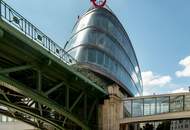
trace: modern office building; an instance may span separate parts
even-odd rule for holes
[[[126,31],[118,19],[111,10],[107,7],[102,8],[98,8],[93,6],[82,16],[78,18],[77,22],[73,29],[72,36],[69,41],[65,46],[65,50],[78,61],[76,65],[80,68],[92,71],[95,74],[103,79],[107,84],[111,84],[115,83],[119,85],[123,93],[128,95],[126,96],[135,96],[142,95],[143,88],[142,87],[142,81],[140,69],[134,49]],[[34,130],[36,129],[25,124],[7,117],[2,116],[1,124],[0,125],[0,129],[5,129],[10,130],[14,129],[15,130],[19,129],[20,130]]]
[[[143,88],[142,87],[142,81],[141,74],[139,66],[136,55],[130,40],[124,28],[118,19],[108,7],[101,8],[91,7],[84,15],[80,17],[74,26],[72,36],[69,41],[65,47],[66,51],[70,54],[76,59],[77,59],[79,63],[79,67],[90,70],[101,76],[105,77],[107,82],[114,82],[120,85],[124,92],[128,94],[129,96],[133,96],[142,95]]]

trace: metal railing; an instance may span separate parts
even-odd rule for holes
[[[36,43],[42,46],[43,47],[52,54],[56,56],[61,59],[61,60],[69,65],[74,64],[77,62],[74,58],[70,55],[62,48],[57,44],[50,38],[47,36],[41,31],[32,24],[7,4],[4,1],[0,0],[0,15],[2,20],[3,20],[14,27],[19,31],[29,38],[33,40]]]
[[[69,54],[62,48],[57,44],[50,38],[37,28],[31,23],[18,13],[12,8],[7,4],[4,1],[0,0],[0,20],[2,20],[4,21],[15,28],[29,38],[35,42],[33,43],[35,43],[41,46],[49,52],[60,59],[65,63],[69,65],[72,65],[72,68],[80,73],[85,77],[91,80],[91,81],[104,89],[104,87],[101,82],[97,79],[92,79],[92,73],[88,73],[88,74],[81,72],[82,71],[73,64],[78,64],[78,61]]]

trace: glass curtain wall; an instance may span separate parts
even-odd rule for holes
[[[99,73],[116,82],[117,83],[132,96],[142,95],[142,80],[140,70],[135,53],[129,38],[126,32],[121,24],[115,15],[110,11],[106,9],[102,8],[92,8],[79,19],[76,24],[73,30],[73,34],[65,48],[68,52],[70,54],[76,59],[77,59],[79,63],[83,64],[91,70]]]
[[[125,116],[128,117],[137,117],[153,115],[167,113],[172,112],[189,111],[190,111],[190,93],[183,93],[185,94],[175,95],[175,94],[168,96],[162,96],[153,97],[155,96],[148,98],[149,97],[144,98],[130,99],[126,99],[126,101],[124,101],[124,107],[126,112],[124,113],[129,113]]]

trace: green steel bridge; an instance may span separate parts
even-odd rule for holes
[[[94,75],[90,73],[83,72],[75,67],[77,65],[77,61],[73,58],[57,44],[8,5],[4,2],[0,0],[0,113],[7,116],[23,121],[41,129],[59,129],[63,130],[70,129],[78,129],[88,130],[92,128],[96,129],[98,117],[97,110],[99,102],[100,101],[107,96],[107,92],[103,83]]]
[[[98,105],[109,95],[106,88],[106,84],[98,77],[92,73],[77,68],[77,61],[56,43],[4,2],[0,0],[0,113],[4,115],[8,116],[27,123],[40,129],[47,130],[53,129],[56,130],[65,130],[69,129],[76,130],[83,130],[98,129]],[[118,111],[121,113],[116,113],[113,115],[125,115],[120,118],[119,124],[122,126],[126,124],[165,120],[180,119],[190,118],[190,93],[180,93],[178,94],[158,95],[129,98],[124,98],[120,101],[122,105],[123,111]],[[113,124],[107,124],[111,126]]]

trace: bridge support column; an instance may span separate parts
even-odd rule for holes
[[[122,117],[123,119],[123,105],[121,100],[123,96],[122,92],[120,91],[119,86],[114,84],[115,85],[108,86],[109,98],[104,100],[104,104],[100,105],[99,108],[99,116],[98,114],[99,120],[99,129],[102,130],[120,130],[120,124],[119,122]]]

